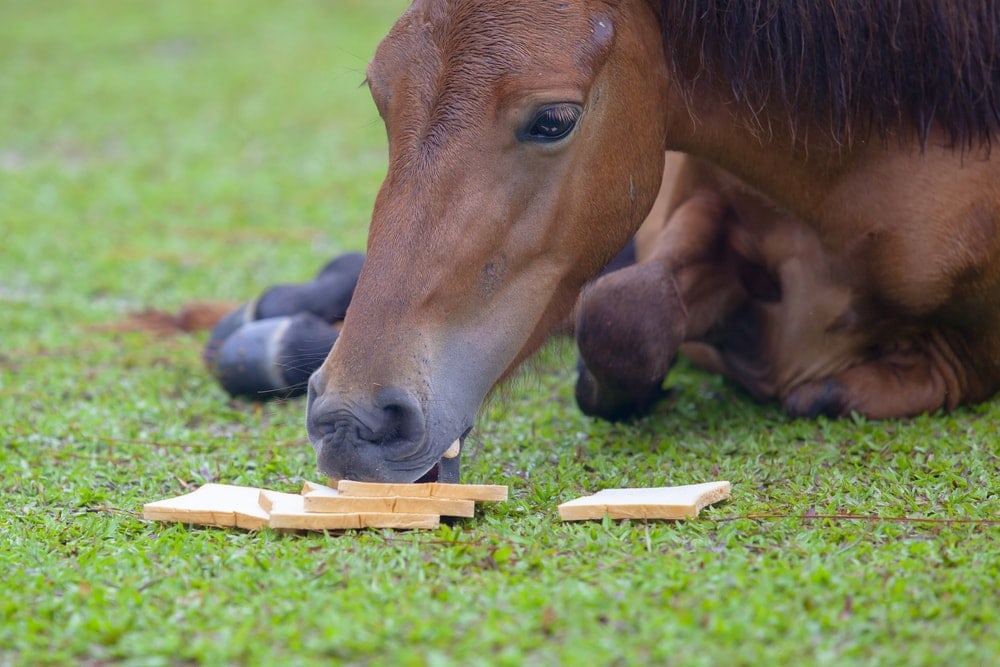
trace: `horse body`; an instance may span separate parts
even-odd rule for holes
[[[570,309],[578,292],[644,221],[641,263],[597,280],[579,300],[577,334],[585,364],[577,396],[586,411],[615,418],[643,410],[654,400],[677,348],[683,344],[701,364],[736,378],[758,397],[779,397],[794,414],[861,412],[875,416],[903,415],[983,399],[997,390],[1000,364],[1000,244],[996,230],[1000,210],[999,169],[983,152],[995,125],[914,123],[919,113],[906,106],[895,125],[866,119],[867,134],[846,123],[827,126],[811,98],[803,118],[789,117],[788,104],[748,105],[717,71],[701,76],[708,55],[663,51],[670,3],[584,0],[559,3],[417,0],[383,41],[369,69],[368,81],[389,135],[390,167],[373,212],[366,263],[340,338],[310,385],[308,428],[322,471],[342,478],[412,481],[434,466],[450,443],[470,429],[484,394],[539,344]]]
[[[703,187],[713,188],[728,202],[728,237],[740,236],[743,243],[730,241],[731,250],[770,275],[784,298],[768,304],[750,293],[749,315],[757,340],[757,356],[738,355],[729,371],[718,361],[713,368],[734,376],[758,396],[779,397],[793,414],[843,414],[854,410],[875,417],[903,416],[985,399],[996,391],[1000,377],[1000,331],[997,308],[1000,291],[1000,164],[989,159],[989,145],[956,146],[955,131],[933,126],[921,134],[903,125],[881,140],[870,138],[845,145],[813,123],[797,128],[782,127],[781,111],[766,109],[751,118],[716,90],[701,90],[688,114],[675,114],[667,132],[669,146],[690,151],[739,176],[737,183],[718,167],[700,169]],[[752,361],[769,382],[759,382],[738,369]],[[760,139],[760,126],[776,128],[767,141]],[[816,138],[808,144],[795,138],[794,130]],[[671,108],[686,104],[674,97]]]
[[[584,291],[578,311],[577,335],[585,365],[577,389],[578,402],[586,412],[608,418],[628,417],[654,401],[678,346],[700,365],[738,380],[758,399],[779,398],[790,413],[802,415],[861,413],[876,417],[909,415],[987,398],[997,387],[996,261],[998,249],[990,218],[965,215],[915,174],[905,203],[876,217],[863,212],[885,208],[876,195],[866,202],[863,191],[835,210],[822,209],[814,222],[809,224],[717,166],[687,155],[668,154],[661,197],[637,235],[639,264],[598,279]],[[987,174],[965,185],[984,186],[966,199],[984,205],[992,191]],[[651,327],[653,303],[662,320]]]

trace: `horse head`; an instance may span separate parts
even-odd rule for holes
[[[663,159],[662,92],[650,81],[664,80],[660,41],[656,17],[645,3],[565,2],[462,0],[417,0],[378,46],[366,79],[388,133],[389,167],[372,212],[366,262],[338,341],[309,384],[307,427],[322,472],[335,478],[410,482],[432,470],[448,447],[472,427],[480,405],[491,388],[539,345],[570,310],[581,287],[626,243],[651,206],[659,186]]]

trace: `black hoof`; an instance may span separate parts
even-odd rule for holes
[[[575,389],[575,396],[578,407],[585,415],[613,422],[642,417],[650,411],[655,404],[667,394],[660,382],[642,387],[632,385],[622,388],[607,382],[600,382],[590,371],[582,359],[578,359],[578,377]]]
[[[632,265],[606,274],[586,287],[578,300],[575,332],[579,355],[576,401],[586,415],[615,421],[644,415],[665,394],[662,385],[675,359],[675,352],[684,337],[686,313],[674,280],[661,265],[651,263]]]
[[[270,288],[257,298],[230,313],[217,323],[213,329],[202,353],[203,362],[209,369],[217,364],[219,353],[227,338],[244,325],[254,321],[280,317],[289,317],[301,313],[309,313],[329,323],[343,320],[353,295],[365,257],[363,253],[347,253],[332,260],[323,267],[313,281],[308,283],[279,285]]]
[[[355,289],[364,260],[364,255],[356,252],[335,258],[321,270],[316,279],[309,283],[278,285],[267,290],[258,298],[253,319],[263,319],[273,317],[288,316],[303,312],[308,312],[329,323],[344,319]]]
[[[360,273],[364,263],[365,257],[364,253],[355,252],[353,253],[346,253],[335,258],[326,264],[317,274],[316,279],[321,279],[328,275],[353,275],[356,281],[357,277]]]
[[[793,417],[813,419],[823,416],[835,418],[850,414],[849,402],[845,385],[832,377],[825,380],[801,386],[789,394],[784,401],[785,410]]]
[[[211,368],[216,364],[220,350],[227,338],[242,326],[256,319],[255,315],[256,309],[256,299],[243,305],[227,315],[215,325],[205,346],[202,353],[202,359],[206,367]]]
[[[231,396],[264,400],[297,396],[305,393],[309,377],[324,361],[337,337],[337,330],[329,324],[309,313],[300,313],[294,316],[270,318],[244,324],[221,343],[208,369]]]

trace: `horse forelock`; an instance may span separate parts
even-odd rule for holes
[[[764,110],[783,115],[793,136],[807,122],[815,123],[842,145],[865,139],[873,133],[881,137],[917,138],[923,147],[933,127],[942,128],[955,146],[989,145],[1000,124],[1000,3],[987,0],[663,0],[659,4],[666,54],[683,92],[689,95],[699,80],[710,80],[740,103],[751,119]]]

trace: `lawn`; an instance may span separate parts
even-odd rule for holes
[[[290,490],[319,475],[304,433],[302,400],[257,404],[230,400],[203,370],[199,356],[206,334],[160,335],[114,328],[131,313],[152,307],[170,312],[195,299],[246,300],[273,283],[304,281],[330,256],[364,247],[367,220],[385,165],[384,132],[362,82],[365,63],[404,3],[361,0],[132,3],[0,0],[0,484],[4,510],[0,518],[0,665],[317,664],[458,665],[806,664],[987,665],[1000,657],[1000,402],[903,421],[791,420],[773,405],[758,405],[731,385],[681,364],[668,380],[677,390],[649,418],[617,426],[584,418],[572,403],[573,349],[558,343],[486,406],[465,451],[464,481],[509,484],[512,500],[435,531],[298,535],[153,524],[139,518],[142,503],[214,481]],[[556,504],[597,488],[691,483],[731,479],[734,498],[687,522],[558,522]]]

